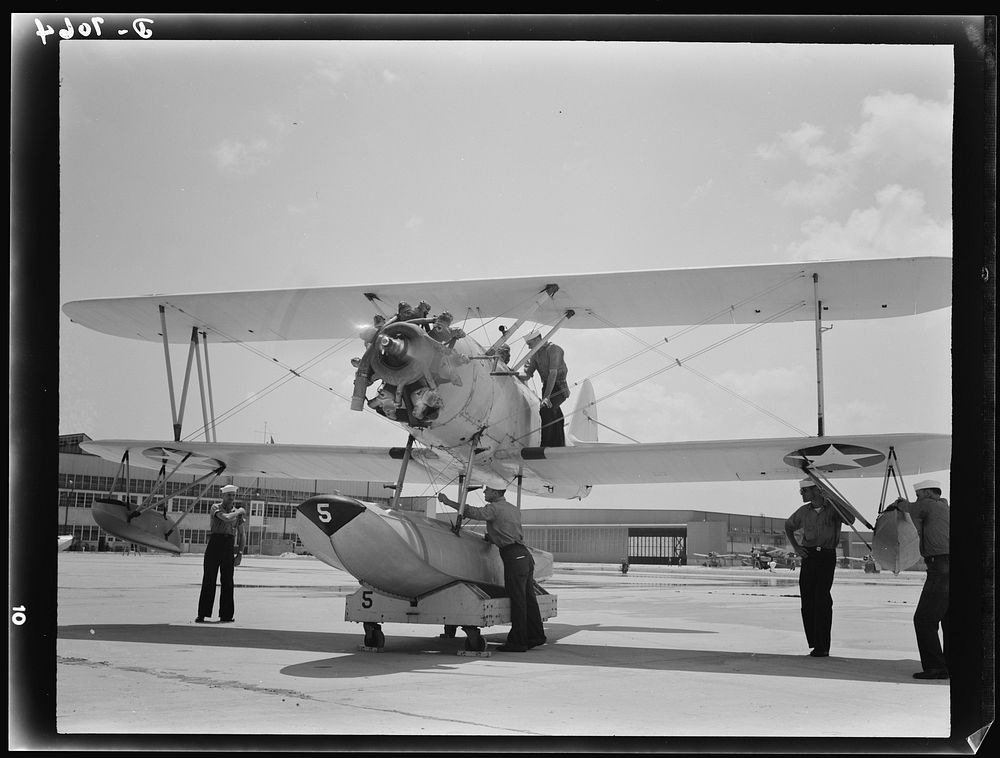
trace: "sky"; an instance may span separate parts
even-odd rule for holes
[[[952,254],[951,183],[953,49],[946,45],[523,41],[186,41],[149,39],[75,39],[60,43],[60,303],[96,297],[493,277]],[[816,434],[816,373],[813,323],[760,328],[692,361],[690,370],[667,371],[624,392],[615,391],[665,365],[658,355],[609,368],[639,348],[634,340],[671,338],[678,328],[607,331],[562,330],[555,341],[565,349],[572,384],[593,376],[603,441],[670,441],[800,436]],[[903,319],[824,324],[826,433],[951,432],[951,308]],[[101,336],[60,317],[59,433],[103,438],[171,439],[162,345]],[[220,441],[399,446],[406,432],[376,416],[348,410],[358,344],[347,344],[309,370],[311,380],[289,380],[231,417],[217,430]],[[583,502],[524,497],[525,507],[689,508],[785,517],[800,503],[794,482],[599,487]],[[281,343],[223,345],[210,348],[217,415],[251,398],[336,342]],[[876,478],[837,486],[873,521],[883,482]],[[736,330],[713,325],[670,341],[678,358],[713,344]],[[184,431],[201,426],[197,396],[191,396]],[[173,352],[175,379],[182,372],[185,347]],[[406,494],[433,494],[415,482]]]

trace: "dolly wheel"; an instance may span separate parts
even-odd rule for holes
[[[379,624],[371,622],[364,622],[363,626],[365,630],[364,645],[371,648],[383,648],[385,645],[385,636]]]
[[[465,643],[465,650],[472,652],[481,652],[485,650],[487,646],[486,640],[482,636],[479,628],[474,626],[467,626],[462,628],[466,636]]]

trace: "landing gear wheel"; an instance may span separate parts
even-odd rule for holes
[[[486,650],[487,645],[486,641],[482,636],[479,628],[474,626],[464,626],[462,631],[466,634],[465,645],[465,650],[472,652],[482,652]]]
[[[381,629],[381,625],[373,622],[364,622],[363,625],[365,631],[364,642],[365,647],[376,648],[383,648],[385,645],[385,636]]]

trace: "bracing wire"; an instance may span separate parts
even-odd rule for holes
[[[670,359],[671,363],[647,374],[595,400],[595,404],[600,401],[616,396],[666,372],[678,367],[685,368],[688,361],[701,356],[710,351],[722,346],[780,318],[784,315],[807,305],[804,301],[800,301],[764,319],[693,352],[680,359],[661,352],[657,344],[652,345],[647,349],[635,355],[640,355],[653,350]],[[772,415],[776,419],[808,437],[808,434]],[[583,409],[578,409],[568,414],[564,414],[566,419]],[[748,401],[732,391],[728,390],[738,398]],[[522,435],[522,439],[534,432],[535,428],[526,435]],[[636,336],[629,334],[634,339],[641,342]],[[578,385],[582,382],[576,382],[574,386]]]

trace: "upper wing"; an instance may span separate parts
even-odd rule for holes
[[[803,465],[808,462],[831,478],[883,476],[889,448],[894,448],[899,464],[898,473],[908,475],[950,469],[951,435],[923,434],[883,434],[846,437],[787,438],[633,444],[593,444],[556,448],[527,448],[506,454],[508,460],[515,461],[543,481],[598,485],[687,482],[783,480],[801,478]]]
[[[393,314],[399,302],[429,302],[433,313],[448,309],[456,318],[475,317],[528,318],[539,323],[553,324],[570,308],[576,313],[564,326],[577,328],[632,327],[694,324],[716,315],[720,323],[750,324],[773,318],[776,322],[814,319],[814,298],[822,300],[826,320],[867,319],[908,315],[950,306],[951,258],[936,257],[799,263],[567,275],[541,275],[510,278],[399,284],[361,285],[294,289],[96,299],[66,303],[63,310],[72,321],[107,334],[143,340],[161,341],[164,322],[171,342],[188,342],[192,327],[208,332],[214,341],[231,342],[336,338],[355,336],[360,325],[370,323],[377,306]],[[555,296],[536,311],[532,310],[539,293],[552,284],[559,286]]]
[[[400,470],[403,448],[391,448],[245,443],[171,442],[148,440],[102,440],[82,442],[80,446],[87,452],[118,463],[127,450],[131,465],[155,469],[165,465],[169,471],[180,463],[184,473],[205,473],[223,467],[226,474],[240,476],[309,479],[325,479],[339,481],[376,481],[395,482]],[[411,462],[435,477],[444,476],[446,481],[458,472],[450,473],[454,465],[452,459],[439,456],[431,449],[413,449]]]

